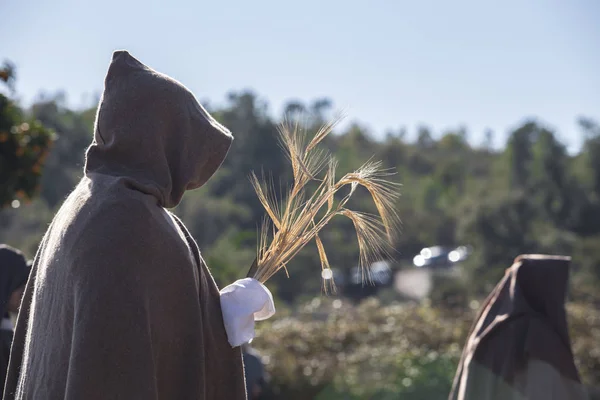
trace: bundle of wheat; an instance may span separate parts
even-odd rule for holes
[[[314,239],[316,243],[323,271],[330,269],[324,246],[318,233],[337,215],[345,216],[351,220],[356,231],[358,241],[360,264],[364,280],[369,278],[368,267],[372,261],[388,255],[400,221],[395,210],[395,201],[398,195],[398,184],[385,179],[394,173],[383,168],[381,162],[369,161],[355,171],[347,174],[336,182],[335,177],[337,162],[334,157],[317,146],[332,130],[339,120],[323,125],[309,142],[306,132],[297,125],[282,125],[279,129],[281,143],[291,163],[294,182],[284,199],[277,199],[273,185],[251,173],[251,182],[267,214],[261,227],[256,259],[247,276],[264,283],[282,268],[287,272],[286,265],[303,247]],[[378,216],[348,209],[346,205],[359,186],[367,188],[377,208]],[[348,193],[338,200],[335,195],[345,187],[349,187]],[[311,182],[317,182],[316,190],[310,194],[307,185]],[[329,279],[330,288],[335,291],[333,279]],[[329,289],[324,281],[325,291]]]

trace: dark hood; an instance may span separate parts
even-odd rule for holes
[[[0,245],[0,309],[3,315],[0,315],[0,319],[4,316],[11,294],[18,288],[26,284],[29,274],[30,269],[24,255],[19,251],[7,245]]]
[[[516,275],[516,283],[520,288],[521,297],[517,300],[526,304],[516,304],[516,308],[524,308],[529,307],[532,311],[545,319],[561,338],[565,345],[570,347],[570,341],[566,316],[565,303],[568,286],[570,257],[560,256],[524,255],[516,258],[514,268]]]
[[[507,269],[505,275],[488,297],[482,306],[469,334],[455,378],[450,399],[461,399],[474,398],[464,395],[477,388],[481,390],[485,383],[477,382],[476,374],[465,380],[479,368],[484,368],[508,384],[513,384],[516,376],[523,372],[530,360],[539,360],[550,366],[564,378],[577,383],[581,382],[575,365],[569,336],[565,305],[569,273],[570,257],[545,255],[521,255],[515,259],[513,265]]]
[[[214,119],[198,102],[192,93],[179,82],[146,66],[125,51],[115,51],[105,81],[105,86],[96,117],[94,139],[86,154],[85,174],[96,173],[126,178],[131,187],[156,197],[160,205],[167,208],[175,207],[180,201],[185,191],[198,188],[207,182],[224,160],[233,139],[231,133]]]

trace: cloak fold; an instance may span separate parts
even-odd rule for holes
[[[586,394],[573,359],[564,304],[567,291],[570,257],[539,255],[521,255],[515,259],[514,263],[483,304],[467,339],[449,398],[451,400],[508,400],[515,399],[572,400],[587,399]]]
[[[5,399],[55,399],[234,400],[246,398],[241,350],[228,344],[219,301],[219,291],[191,236],[183,224],[165,209],[178,205],[185,191],[203,186],[223,162],[233,139],[230,133],[210,116],[182,84],[145,66],[125,51],[116,51],[109,67],[95,125],[94,139],[86,154],[85,176],[63,204],[45,235],[36,256],[19,315],[4,395]]]

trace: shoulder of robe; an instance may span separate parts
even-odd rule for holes
[[[118,201],[108,201],[96,208],[86,221],[71,250],[73,255],[72,272],[76,275],[90,276],[96,274],[99,278],[108,274],[117,280],[119,276],[124,277],[147,274],[155,266],[162,266],[172,260],[176,241],[165,227],[165,221],[161,220],[160,210],[158,206],[150,205],[146,202],[133,198],[128,198]],[[150,208],[156,207],[156,211]]]

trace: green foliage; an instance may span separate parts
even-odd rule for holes
[[[300,306],[294,315],[282,315],[260,324],[257,338],[253,344],[260,352],[271,376],[271,386],[282,399],[325,399],[330,400],[361,399],[384,400],[390,399],[431,400],[447,398],[466,337],[479,303],[474,304],[464,313],[464,308],[440,309],[427,302],[420,305],[395,303],[385,306],[375,299],[368,300],[357,306],[343,300],[327,298],[315,298]],[[600,315],[599,308],[590,309],[589,304],[576,301],[569,304],[567,309],[575,358],[584,382],[598,384],[600,380]]]
[[[584,118],[580,121],[586,142],[580,153],[571,156],[553,132],[534,121],[526,122],[510,134],[505,151],[495,152],[488,147],[480,149],[468,144],[465,127],[445,132],[439,139],[426,127],[419,128],[415,143],[409,142],[405,129],[389,132],[383,141],[376,140],[362,125],[352,124],[324,142],[340,161],[339,172],[343,173],[356,168],[372,157],[397,170],[396,180],[403,184],[397,210],[403,221],[403,231],[396,243],[397,253],[392,254],[400,264],[408,263],[423,246],[472,244],[474,253],[465,267],[473,279],[469,287],[475,292],[485,292],[517,254],[524,252],[543,252],[572,254],[587,274],[595,280],[600,274],[600,257],[579,257],[593,247],[600,232],[600,150],[600,130],[594,121]],[[226,106],[210,111],[234,132],[235,139],[224,165],[204,189],[187,194],[176,211],[184,220],[201,247],[214,261],[213,272],[219,281],[245,274],[254,257],[255,243],[250,239],[239,242],[238,237],[253,238],[264,213],[247,178],[251,170],[271,174],[276,189],[285,188],[291,179],[289,166],[276,138],[277,121],[269,115],[266,103],[249,92],[230,94]],[[46,160],[41,182],[41,201],[50,210],[55,210],[82,175],[84,152],[92,137],[95,109],[76,111],[65,106],[65,96],[59,93],[55,97],[42,99],[25,113],[10,102],[2,115],[5,120],[16,121],[26,114],[60,134]],[[320,289],[316,249],[309,249],[288,266],[292,282],[283,273],[271,283],[279,287],[282,297],[291,302],[301,294],[317,293]],[[326,228],[323,237],[332,266],[347,272],[357,264],[356,244],[347,225],[341,220]],[[329,118],[330,102],[321,98],[309,106],[295,101],[287,105],[290,120],[296,119],[313,128]],[[30,133],[40,126],[29,122],[28,126],[1,122],[20,134],[9,134],[12,142],[24,135],[34,138]],[[38,164],[24,164],[25,169],[37,171],[42,157],[34,157],[39,147],[29,146],[32,155],[21,160],[37,160]],[[374,210],[367,194],[355,198],[359,207]],[[38,175],[12,174],[27,177],[25,186],[31,189],[39,179]],[[235,249],[236,255],[217,256],[213,247]],[[29,233],[35,238],[48,221],[40,215],[39,226]],[[30,239],[12,236],[14,246]],[[301,113],[307,110],[313,113],[305,118]],[[10,232],[10,222],[2,227]]]
[[[316,298],[301,307],[294,317],[289,316],[262,324],[255,344],[267,362],[267,368],[272,377],[272,386],[282,399],[393,399],[397,398],[416,399],[442,399],[448,395],[462,348],[458,344],[466,337],[470,314],[457,315],[437,310],[426,304],[421,306],[393,304],[383,307],[375,298],[354,307],[346,301]]]
[[[371,157],[398,171],[395,180],[403,184],[397,209],[403,223],[394,255],[398,268],[404,268],[423,247],[434,245],[471,245],[474,252],[460,270],[460,277],[434,276],[430,305],[383,305],[372,302],[353,307],[343,297],[312,300],[293,315],[284,308],[321,292],[320,268],[316,248],[306,248],[288,267],[291,280],[282,272],[267,283],[278,299],[278,319],[261,324],[256,346],[266,354],[275,387],[285,399],[445,399],[472,315],[473,301],[488,293],[517,254],[531,252],[572,255],[573,287],[569,312],[575,354],[585,382],[600,384],[599,323],[600,245],[600,127],[592,119],[581,118],[580,124],[585,140],[582,150],[570,155],[556,134],[536,121],[526,122],[510,133],[505,150],[496,151],[491,148],[491,132],[483,149],[466,141],[466,130],[461,128],[438,135],[422,126],[412,142],[403,128],[391,132],[381,141],[359,124],[351,124],[325,140],[325,145],[340,161],[340,174],[356,168]],[[289,166],[275,138],[278,121],[269,114],[267,104],[249,92],[231,94],[226,105],[211,111],[217,119],[233,131],[235,139],[224,165],[203,189],[186,194],[176,211],[194,235],[217,282],[222,285],[245,276],[255,256],[257,227],[264,213],[247,178],[251,170],[272,174],[275,188],[284,188],[291,178]],[[0,241],[21,248],[31,257],[52,216],[83,174],[84,153],[92,137],[95,109],[70,110],[63,95],[42,99],[27,110],[22,110],[0,94],[0,150],[3,164],[9,159],[5,154],[23,153],[10,161],[10,180],[4,176],[9,169],[0,164],[0,204],[8,204],[21,189],[25,198],[34,194],[36,185],[41,185],[40,196],[28,205],[0,210]],[[339,219],[325,229],[322,236],[331,266],[345,273],[357,265],[357,245],[347,220]],[[330,118],[328,101],[320,99],[309,105],[294,101],[288,105],[288,118],[304,121],[310,129]],[[355,200],[361,209],[374,209],[367,195],[358,193]],[[40,178],[41,163],[52,137],[51,130],[61,132],[46,158]],[[333,308],[333,300],[343,300],[341,308]],[[389,288],[383,298],[396,299]],[[313,113],[301,119],[304,110]]]
[[[590,302],[588,297],[587,302],[573,302],[569,304],[567,308],[571,339],[576,363],[584,383],[600,386],[600,303],[597,298]]]
[[[250,244],[256,243],[257,237],[251,232],[241,232],[236,230],[230,229],[220,236],[216,242],[210,247],[204,258],[207,263],[210,267],[217,284],[221,287],[225,286],[234,281],[245,277],[250,264],[256,255]]]
[[[32,115],[46,126],[60,133],[46,162],[42,179],[42,190],[41,194],[51,208],[58,207],[65,197],[73,188],[76,183],[82,176],[85,150],[92,140],[92,129],[95,116],[95,110],[91,109],[80,111],[69,110],[65,105],[66,100],[64,94],[59,93],[54,98],[44,99],[34,104],[30,111]]]
[[[43,165],[54,138],[53,132],[38,121],[34,119],[24,117],[18,107],[5,95],[0,92],[0,183],[0,208],[13,204],[15,208],[19,206],[19,200],[29,201],[37,194]],[[14,69],[9,63],[0,69],[0,79],[12,87],[12,83],[14,79]]]

